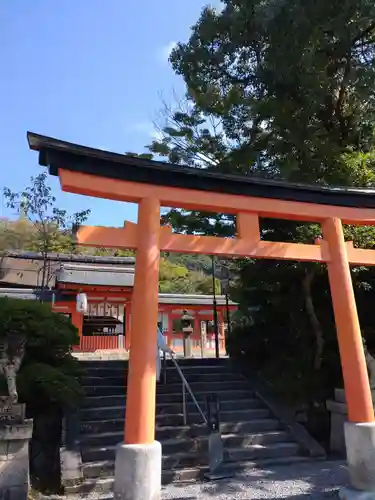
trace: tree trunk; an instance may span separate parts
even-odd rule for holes
[[[316,313],[312,297],[311,285],[315,275],[316,270],[317,269],[313,268],[309,270],[306,270],[306,274],[303,280],[303,289],[306,311],[310,320],[315,339],[316,344],[314,360],[314,369],[318,371],[321,367],[323,350],[324,346],[324,336],[322,328]]]
[[[43,258],[43,262],[42,277],[41,290],[42,288],[43,292],[46,286],[47,265],[48,260],[47,259],[47,254],[44,250],[42,254]]]

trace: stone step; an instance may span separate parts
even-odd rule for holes
[[[86,438],[93,440],[89,443],[93,446],[102,444],[101,436],[108,436],[109,442],[104,444],[116,444],[122,440],[124,431],[124,418],[119,419],[91,421],[81,422],[80,427],[81,439],[83,443]],[[220,429],[223,434],[230,433],[253,433],[277,430],[281,428],[280,424],[276,419],[270,418],[264,418],[260,419],[253,419],[249,421],[227,422],[221,422]],[[156,426],[156,440],[162,440],[172,438],[179,438],[196,437],[206,435],[208,431],[206,424],[200,424],[185,426]]]
[[[116,378],[86,377],[82,384],[86,394],[88,396],[107,394],[121,394],[120,388],[125,394],[127,389],[126,385],[124,381]],[[211,382],[193,382],[189,384],[194,394],[201,392],[219,392],[223,390],[240,389],[250,389],[250,383],[246,380],[218,380]],[[156,385],[156,394],[164,394],[180,392],[182,385],[182,381],[165,384],[160,383]],[[106,387],[104,391],[103,390],[98,394],[98,390],[102,387]],[[116,387],[118,392],[114,392]]]
[[[247,446],[228,448],[225,451],[225,461],[253,460],[259,458],[283,457],[297,454],[299,450],[298,444],[291,442],[275,442],[277,443],[255,444],[251,444]],[[188,468],[198,466],[204,466],[208,464],[208,455],[207,451],[196,451],[189,451],[173,452],[169,455],[163,454],[162,461],[162,469]],[[85,463],[91,462],[114,461],[115,458],[116,446],[104,446],[106,447],[88,448],[82,448],[82,461]]]
[[[291,441],[287,431],[279,430],[273,431],[260,432],[252,434],[223,434],[222,439],[224,447],[229,448],[233,448],[246,447],[250,445]],[[180,452],[208,452],[208,435],[203,435],[196,437],[175,438],[165,435],[166,439],[161,439],[163,454],[168,455]],[[114,446],[123,441],[123,433],[111,433],[113,434],[95,435],[81,440],[82,449],[100,448],[108,446]]]
[[[178,356],[177,359],[179,366],[186,368],[208,368],[213,367],[217,368],[224,367],[231,368],[231,361],[227,358],[184,358]],[[99,360],[81,360],[80,363],[82,367],[87,369],[104,368],[127,369],[128,365],[128,360],[124,359],[105,359]],[[167,367],[173,368],[174,366],[173,362],[167,358]]]
[[[296,443],[288,442],[282,443],[256,444],[245,447],[233,448],[227,448],[225,451],[225,462],[236,462],[246,460],[255,460],[259,458],[284,457],[293,455],[299,453],[299,447]],[[163,456],[163,469],[189,468],[199,466],[206,466],[209,460],[208,453],[186,452],[181,452],[179,453],[174,453],[168,456]]]
[[[189,384],[197,382],[206,382],[208,383],[220,381],[232,381],[233,383],[237,383],[237,381],[244,381],[244,377],[240,374],[231,372],[216,372],[198,371],[195,373],[191,373],[187,370],[184,370],[183,373],[185,377]],[[168,371],[166,375],[166,385],[181,383],[181,378],[177,372],[172,372]],[[161,379],[164,383],[163,373],[161,375]]]
[[[220,396],[221,391],[222,392],[233,390],[240,390],[252,392],[249,384],[245,381],[238,381],[234,383],[232,382],[227,383],[223,382],[218,382],[202,384],[191,384],[191,387],[196,398],[200,394],[209,394],[216,393]],[[113,386],[108,385],[104,385],[84,387],[85,397],[96,396],[98,397],[112,395],[121,395],[126,393],[126,386],[117,385]],[[167,384],[169,385],[158,384],[156,390],[158,398],[161,395],[174,394],[181,393],[182,385],[180,382],[179,384]]]
[[[204,373],[213,375],[214,374],[221,374],[223,375],[236,373],[230,365],[221,365],[217,366],[213,365],[208,365],[206,366],[183,366],[182,370],[185,376],[187,377],[191,375],[198,375]],[[116,367],[97,366],[88,368],[84,367],[84,374],[88,376],[105,377],[126,377],[128,372],[128,368],[120,366]],[[167,366],[167,378],[174,375],[179,376],[175,366]]]
[[[204,358],[198,357],[185,358],[182,356],[177,355],[176,359],[179,365],[185,367],[193,367],[197,366],[199,367],[214,366],[218,367],[219,366],[227,366],[231,367],[231,360],[227,357],[216,358],[214,357],[208,357]],[[171,359],[170,360],[167,355],[167,366],[173,367],[174,365]]]
[[[126,399],[126,395],[122,389],[120,394],[96,396],[86,396],[83,402],[83,407],[86,408],[94,407],[117,406],[125,405]],[[218,394],[220,402],[219,403],[230,400],[255,399],[254,391],[240,389],[238,390],[234,389],[232,390],[220,391]],[[157,404],[167,404],[180,403],[182,399],[182,390],[178,391],[180,392],[164,394],[157,394]],[[207,396],[212,394],[212,392],[202,392],[194,396],[200,404],[205,404],[206,398]]]
[[[69,486],[65,488],[65,493],[75,495],[86,495],[90,493],[100,500],[113,500],[113,462],[109,461],[93,464],[84,464],[84,474],[92,466],[96,468],[102,469],[103,473],[101,478],[86,479],[83,483]],[[288,457],[277,457],[246,461],[226,463],[224,468],[229,471],[236,473],[242,473],[255,468],[268,468],[275,465],[291,465],[306,462],[312,462],[311,457],[290,456]],[[174,482],[183,483],[190,482],[203,479],[204,473],[208,470],[207,467],[195,467],[191,468],[172,470],[164,470],[162,474],[162,479],[164,486]]]
[[[247,448],[254,445],[263,445],[290,441],[290,437],[286,431],[276,431],[274,432],[265,432],[254,434],[228,434],[222,435],[222,440],[223,444],[226,449],[246,447]],[[208,436],[207,436],[196,439],[168,439],[162,442],[163,453],[168,455],[180,452],[185,452],[208,453]]]
[[[232,381],[233,380],[222,380],[207,382],[193,382],[189,384],[194,395],[201,393],[216,393],[220,394],[221,391],[237,389],[245,390],[246,389],[251,390],[251,387],[248,381],[244,379]],[[180,392],[182,385],[181,381],[177,383],[157,384],[157,394],[163,394]]]
[[[184,370],[184,375],[189,384],[199,382],[212,383],[210,382],[232,381],[235,383],[238,381],[242,381],[245,379],[240,374],[229,372],[216,372],[199,371],[192,373],[188,370]],[[112,370],[108,370],[109,373],[105,374],[101,374],[91,371],[83,376],[82,382],[84,386],[99,385],[126,385],[127,379],[127,373],[121,373],[115,374]],[[167,385],[174,384],[182,384],[179,372],[168,370],[167,372],[166,381]],[[161,379],[164,383],[164,377],[162,373]]]
[[[259,399],[251,398],[250,399],[232,400],[220,402],[220,411],[238,410],[251,409],[264,408],[263,404]],[[97,413],[101,414],[105,412],[105,419],[118,418],[118,409],[120,408],[123,414],[125,411],[125,400],[123,400],[122,404],[112,406],[90,406],[81,410],[81,417],[83,420],[88,418],[87,415],[91,415],[91,413]],[[178,414],[183,413],[183,404],[180,396],[180,402],[176,403],[163,403],[161,404],[157,402],[156,407],[156,415],[167,414]],[[188,400],[186,406],[188,414],[197,412],[197,408],[194,402]],[[206,406],[204,402],[201,402],[200,406],[203,412],[206,412]],[[112,409],[114,413],[112,414]]]
[[[233,410],[221,411],[220,414],[220,419],[222,422],[235,421],[242,421],[256,419],[266,418],[270,416],[269,410],[265,408],[243,409],[238,411],[234,406]],[[99,420],[110,420],[125,419],[125,412],[124,407],[106,407],[108,408],[90,409],[82,410],[80,417],[82,423],[86,420],[92,421]],[[159,425],[183,425],[183,412],[179,413],[156,413],[156,423]],[[194,407],[194,411],[188,414],[187,419],[189,424],[202,423],[202,417]]]

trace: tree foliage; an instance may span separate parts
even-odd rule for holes
[[[375,5],[373,1],[275,0],[224,0],[222,10],[206,7],[191,30],[189,41],[179,43],[170,56],[173,69],[186,83],[185,100],[163,111],[160,138],[148,146],[151,152],[175,163],[222,172],[322,185],[373,186],[375,178],[375,120]],[[312,407],[323,408],[324,400],[341,380],[329,290],[325,266],[292,262],[253,261],[245,259],[239,262],[241,284],[232,294],[240,300],[243,320],[230,340],[231,353],[250,358],[284,394],[292,394],[296,403],[303,401]],[[234,236],[236,220],[228,214],[213,214],[172,209],[164,215],[164,223],[171,223],[177,232]],[[273,241],[295,241],[311,243],[322,231],[318,225],[266,219],[261,221],[261,238]],[[353,278],[364,335],[370,337],[373,329],[364,315],[373,292],[373,272],[365,268],[353,269]],[[344,235],[357,246],[373,248],[375,232],[372,228],[347,226]]]
[[[53,313],[50,304],[44,304],[37,301],[28,301],[5,298],[0,298],[0,337],[4,338],[11,333],[16,333],[25,336],[26,340],[25,356],[17,378],[20,400],[27,403],[29,409],[32,413],[41,412],[52,405],[61,407],[76,406],[83,394],[79,381],[80,371],[78,361],[70,355],[71,346],[79,343],[78,331],[68,318],[58,313]]]
[[[339,5],[335,2],[288,0],[281,1],[269,0],[225,0],[222,12],[209,8],[204,9],[187,43],[179,43],[171,57],[172,66],[185,80],[189,94],[195,103],[191,115],[196,116],[198,109],[207,115],[221,119],[222,133],[231,142],[229,158],[226,154],[220,167],[247,174],[261,171],[264,175],[279,176],[298,181],[351,184],[355,180],[347,171],[340,155],[354,151],[368,151],[372,149],[374,108],[372,82],[374,78],[374,4],[370,0],[362,2],[346,0]]]
[[[189,259],[188,256],[182,256],[182,261],[175,260],[176,263],[165,258],[162,258],[160,263],[159,290],[161,293],[212,294],[213,288],[212,276],[208,275],[202,270],[190,270],[185,266],[194,264],[194,259]],[[215,293],[221,293],[220,281],[215,277]]]
[[[287,179],[291,181],[343,185],[372,185],[374,180],[373,127],[375,107],[373,84],[374,74],[374,4],[370,1],[360,2],[346,0],[338,5],[334,2],[289,0],[280,1],[270,0],[226,0],[220,12],[208,7],[204,9],[187,43],[180,43],[170,56],[173,69],[186,81],[186,101],[175,110],[169,107],[162,132],[162,139],[154,141],[150,146],[151,151],[176,163],[228,172]],[[177,228],[216,232],[228,217],[186,213],[184,218],[172,210],[168,217]],[[214,227],[206,228],[209,220]],[[224,224],[225,231],[230,232],[228,225]]]
[[[47,287],[51,277],[48,272],[48,254],[52,252],[57,252],[63,250],[67,250],[71,252],[75,251],[75,245],[72,236],[73,229],[87,220],[91,210],[85,210],[69,215],[66,210],[57,207],[56,202],[56,198],[53,196],[51,187],[47,183],[47,174],[41,173],[36,178],[32,177],[30,185],[25,188],[22,192],[13,192],[8,187],[4,188],[3,194],[7,201],[7,207],[14,209],[21,215],[21,220],[26,219],[32,224],[32,229],[29,233],[29,239],[24,242],[31,249],[40,252],[43,257],[43,266],[41,282],[41,288]]]
[[[104,256],[130,257],[135,256],[135,251],[122,249],[90,248],[79,247],[75,244],[72,234],[74,228],[85,222],[91,210],[85,210],[69,215],[66,210],[57,207],[51,188],[47,183],[47,175],[43,173],[32,179],[30,185],[19,193],[12,192],[9,188],[4,188],[4,195],[7,200],[7,206],[18,211],[20,218],[15,221],[3,219],[0,223],[0,249],[3,253],[9,250],[23,250],[40,252],[43,257],[43,270],[41,282],[41,288],[47,287],[52,277],[48,265],[48,254],[52,252],[57,253],[83,253]],[[166,255],[161,259],[160,274],[160,291],[166,293],[195,293],[208,294],[212,293],[211,259],[203,256]],[[153,154],[126,153],[135,156],[149,158]],[[220,293],[220,282],[216,281],[216,292]]]
[[[159,290],[163,293],[189,293],[212,294],[212,262],[210,256],[172,254],[166,253],[161,257],[160,269]],[[4,256],[11,250],[38,251],[39,247],[38,236],[32,223],[27,219],[21,218],[14,220],[3,219],[0,223],[0,250]],[[87,255],[115,257],[135,257],[137,253],[133,250],[97,248],[74,246],[74,253]],[[70,235],[56,231],[50,240],[51,249],[59,254],[70,253],[74,243]],[[216,278],[215,285],[216,292],[220,294],[220,282]],[[47,265],[46,276],[53,277]]]

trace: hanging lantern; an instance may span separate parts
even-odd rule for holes
[[[77,312],[82,313],[86,313],[88,310],[88,301],[87,294],[83,293],[78,293],[76,299],[76,308]]]

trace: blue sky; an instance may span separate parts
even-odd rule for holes
[[[0,81],[1,193],[5,185],[18,192],[28,185],[30,176],[39,174],[37,153],[29,151],[26,139],[27,130],[77,143],[121,153],[127,151],[139,152],[152,140],[153,122],[161,106],[160,94],[173,102],[172,92],[183,93],[183,81],[173,73],[168,62],[168,53],[175,42],[188,40],[191,25],[198,19],[201,10],[207,3],[219,5],[219,0],[79,0],[52,1],[48,0],[13,0],[0,2],[0,54],[1,66]],[[59,206],[72,212],[90,207],[92,213],[88,223],[111,226],[122,225],[124,220],[136,220],[136,207],[130,204],[118,203],[65,193],[61,193],[57,179],[50,177],[50,182],[58,199]],[[1,216],[12,216],[1,199]]]

